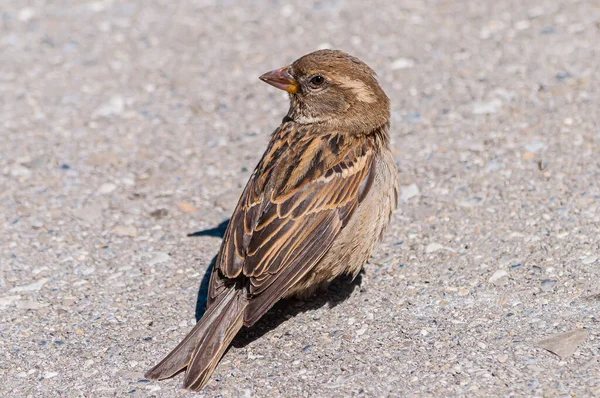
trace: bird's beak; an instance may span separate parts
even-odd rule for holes
[[[271,71],[264,74],[259,77],[261,80],[275,87],[293,94],[297,92],[299,86],[298,82],[294,79],[290,73],[290,68],[291,67],[287,66],[282,68]]]

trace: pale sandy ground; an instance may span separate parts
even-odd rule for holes
[[[143,372],[173,347],[193,325],[199,284],[221,241],[213,236],[186,237],[187,233],[214,228],[228,218],[271,133],[288,108],[285,95],[257,80],[257,76],[322,46],[343,49],[370,63],[393,102],[393,142],[403,187],[400,208],[359,284],[340,283],[311,303],[287,302],[276,307],[256,328],[242,333],[215,372],[204,396],[310,397],[383,396],[600,396],[600,130],[600,3],[596,1],[488,0],[312,1],[291,5],[282,1],[93,1],[2,0],[0,7],[0,395],[14,397],[181,397],[180,378],[160,383],[144,381]],[[535,345],[540,339],[583,328],[583,341],[561,358]]]

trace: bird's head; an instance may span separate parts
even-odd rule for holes
[[[368,132],[387,123],[390,116],[389,100],[377,81],[373,70],[359,59],[337,50],[320,50],[303,56],[288,66],[263,74],[260,79],[290,94],[290,108],[287,116],[299,124],[321,123],[333,128],[343,128],[359,132]]]

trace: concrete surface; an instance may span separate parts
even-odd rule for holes
[[[393,104],[393,143],[401,173],[402,201],[385,239],[366,268],[360,285],[341,282],[311,303],[287,302],[276,307],[256,328],[242,333],[217,369],[204,396],[309,397],[382,396],[600,396],[600,156],[599,110],[600,4],[596,1],[489,0],[313,1],[292,4],[284,1],[86,1],[2,0],[0,42],[0,395],[14,397],[181,397],[180,377],[161,383],[143,381],[143,372],[171,349],[192,327],[200,280],[221,242],[214,236],[185,237],[187,233],[214,228],[228,218],[270,135],[287,109],[286,96],[256,79],[261,74],[322,46],[343,49],[367,61],[376,71]],[[538,341],[578,329],[584,338],[558,356],[537,346]]]

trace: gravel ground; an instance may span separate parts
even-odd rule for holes
[[[358,282],[342,281],[311,302],[288,301],[278,305],[254,328],[242,332],[217,369],[203,396],[311,397],[352,396],[600,396],[600,111],[600,4],[596,1],[489,0],[309,1],[293,5],[278,1],[86,1],[5,0],[1,1],[0,68],[0,396],[23,397],[183,396],[180,377],[161,383],[143,380],[143,373],[174,346],[195,322],[199,285],[220,244],[218,227],[231,212],[271,133],[287,110],[286,96],[256,79],[261,73],[285,64],[310,51],[325,47],[344,49],[371,64],[393,103],[392,136],[402,184],[401,203],[385,238]],[[576,335],[556,355],[540,347],[539,341],[574,330]]]

